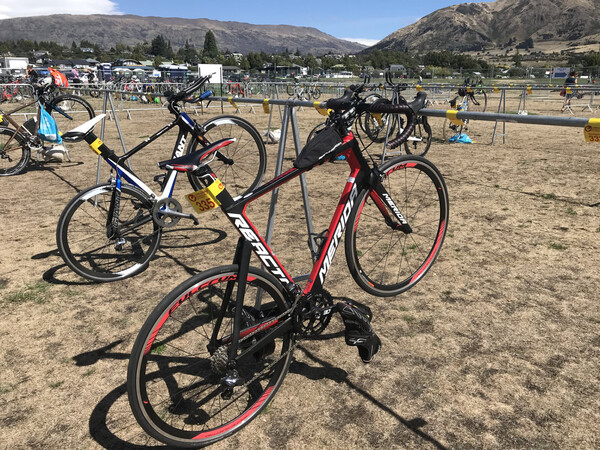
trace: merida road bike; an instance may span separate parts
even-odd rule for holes
[[[411,104],[376,103],[367,105],[356,95],[358,88],[339,99],[327,100],[327,106],[333,110],[328,126],[306,145],[294,163],[294,167],[242,197],[232,198],[226,185],[211,168],[205,154],[213,151],[212,146],[193,154],[160,163],[164,169],[194,173],[206,187],[188,196],[189,201],[201,209],[220,206],[240,235],[233,264],[204,271],[179,285],[158,304],[143,326],[132,349],[127,375],[128,397],[134,416],[148,434],[169,445],[193,448],[211,444],[235,433],[259,415],[274,397],[289,368],[294,348],[301,338],[323,332],[334,312],[340,312],[346,328],[346,343],[357,347],[363,361],[368,363],[380,347],[380,342],[371,325],[372,314],[367,306],[348,300],[334,304],[333,297],[322,287],[345,230],[346,259],[354,280],[366,291],[377,296],[394,296],[414,286],[430,269],[440,251],[447,228],[449,207],[446,186],[437,168],[423,157],[408,155],[394,158],[379,166],[365,157],[351,128],[357,114],[364,110],[374,113],[404,114],[407,118],[406,126],[398,138],[390,142],[391,147],[402,144],[412,132],[418,111],[423,105],[425,94],[421,92]],[[350,167],[350,173],[305,287],[301,288],[288,273],[246,214],[248,204],[316,166],[333,159],[342,154]],[[252,252],[259,258],[265,269],[249,267]],[[229,145],[227,141],[215,145]]]

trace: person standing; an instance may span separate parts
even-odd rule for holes
[[[567,92],[568,88],[577,84],[577,80],[578,74],[576,71],[571,71],[566,79],[564,85],[565,95],[565,99],[562,109],[561,107],[561,112],[564,112],[567,108],[570,109],[570,105],[571,99],[574,94],[571,88],[571,93]]]

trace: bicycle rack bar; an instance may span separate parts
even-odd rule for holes
[[[506,121],[502,121],[502,125],[503,129],[501,134],[497,134],[496,132],[498,125],[499,120],[496,120],[492,137],[492,140],[490,145],[494,145],[494,141],[496,136],[502,136],[503,140],[503,144],[505,144],[507,135],[506,130]],[[501,89],[501,94],[497,113],[506,113],[506,91]]]
[[[500,121],[523,124],[561,126],[582,128],[589,123],[590,119],[581,117],[572,117],[532,115],[524,115],[504,113],[493,113],[465,111],[458,111],[456,117],[460,119],[491,121]],[[426,108],[419,111],[420,115],[445,118],[448,111],[444,110]]]
[[[293,105],[286,105],[284,109],[280,139],[279,144],[274,177],[278,176],[282,173],[284,156],[288,133],[290,122],[296,155],[299,155],[301,148],[300,138],[296,112]],[[299,176],[309,239],[309,247],[313,261],[316,261],[317,253],[317,247],[314,238],[314,230],[305,174]],[[269,246],[272,239],[279,189],[278,187],[272,191],[265,241]],[[260,308],[262,297],[262,291],[258,290],[255,301],[255,308]],[[308,279],[309,274],[293,277],[296,282]]]
[[[105,95],[103,105],[103,113],[107,113],[107,102],[110,103],[111,110],[117,130],[120,139],[124,155],[127,151],[126,145],[125,143],[116,112],[114,104],[112,100],[111,92],[105,90]],[[101,165],[102,159],[99,155],[98,163],[96,184],[100,183],[101,169]],[[101,132],[100,139],[103,140],[104,138],[104,134],[106,117],[102,119]],[[130,160],[125,161],[131,170],[132,169]]]
[[[301,147],[297,118],[294,106],[286,106],[282,122],[282,127],[275,172],[274,177],[278,177],[282,172],[283,162],[289,127],[291,122],[292,133],[296,154],[299,155]],[[308,232],[311,237],[309,248],[311,252],[313,260],[316,260],[316,245],[312,238],[314,229],[313,226],[305,174],[300,174],[300,182]],[[276,208],[278,197],[279,188],[275,188],[272,194],[268,220],[267,230],[265,236],[266,243],[270,245],[273,233]]]

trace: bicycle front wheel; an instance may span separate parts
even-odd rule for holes
[[[30,158],[30,150],[27,145],[25,137],[18,133],[13,129],[4,126],[0,126],[0,176],[5,176],[16,175],[24,170]]]
[[[384,176],[383,185],[394,204],[412,229],[408,232],[398,229],[400,224],[395,213],[385,199],[381,199],[373,190],[366,189],[359,193],[352,211],[349,217],[345,240],[346,259],[351,273],[358,285],[366,291],[377,296],[391,296],[399,294],[409,289],[421,279],[433,264],[441,248],[447,228],[449,209],[448,195],[445,183],[438,169],[426,159],[416,156],[403,156],[391,160],[382,165],[380,169]]]
[[[412,133],[404,144],[406,154],[410,155],[425,156],[430,147],[432,138],[431,128],[425,115],[418,118]]]
[[[81,97],[74,95],[62,95],[55,98],[45,107],[46,111],[50,113],[54,119],[58,127],[59,132],[63,134],[71,130],[95,117],[95,113],[91,105]],[[83,137],[69,139],[70,142],[76,142],[81,141]]]
[[[292,326],[282,316],[287,309],[282,285],[265,271],[250,267],[244,300],[240,336],[247,335],[246,339],[240,338],[239,350],[247,355],[239,358],[235,367],[240,380],[234,388],[225,384],[224,377],[229,371],[227,365],[234,320],[239,267],[232,265],[219,267],[198,274],[179,285],[159,303],[144,324],[131,351],[127,376],[127,388],[130,405],[137,421],[149,435],[169,445],[181,447],[199,447],[211,444],[236,432],[260,414],[274,396],[287,373],[292,356]],[[258,309],[254,308],[258,292],[262,292],[262,306]]]
[[[58,224],[56,237],[59,252],[64,261],[74,272],[92,281],[103,282],[120,280],[134,275],[144,270],[157,250],[161,236],[161,228],[152,220],[152,203],[143,192],[132,186],[123,184],[121,188],[118,223],[118,227],[108,235],[107,227],[109,213],[114,186],[107,183],[94,186],[83,191],[71,200],[62,212]]]
[[[210,165],[216,175],[226,186],[233,197],[246,194],[254,189],[262,180],[266,169],[267,157],[265,146],[261,137],[257,130],[247,121],[238,117],[225,115],[211,119],[202,125],[205,131],[203,137],[210,143],[226,138],[236,138],[235,142],[220,149],[218,155]],[[188,173],[188,178],[193,188],[198,191],[204,187],[193,173]],[[189,144],[186,153],[190,153],[202,148],[199,140],[194,138]]]

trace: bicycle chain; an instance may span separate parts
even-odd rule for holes
[[[278,359],[258,373],[254,377],[247,381],[241,386],[245,387],[256,380],[263,374],[277,364],[290,353],[293,351],[300,341],[294,337],[296,336],[292,337],[293,342],[289,350],[282,354]],[[271,321],[280,319],[289,314],[291,315],[295,309],[301,297],[298,295],[291,307],[277,316],[271,319]],[[240,343],[250,338],[262,330],[258,329],[253,332],[239,340]]]

